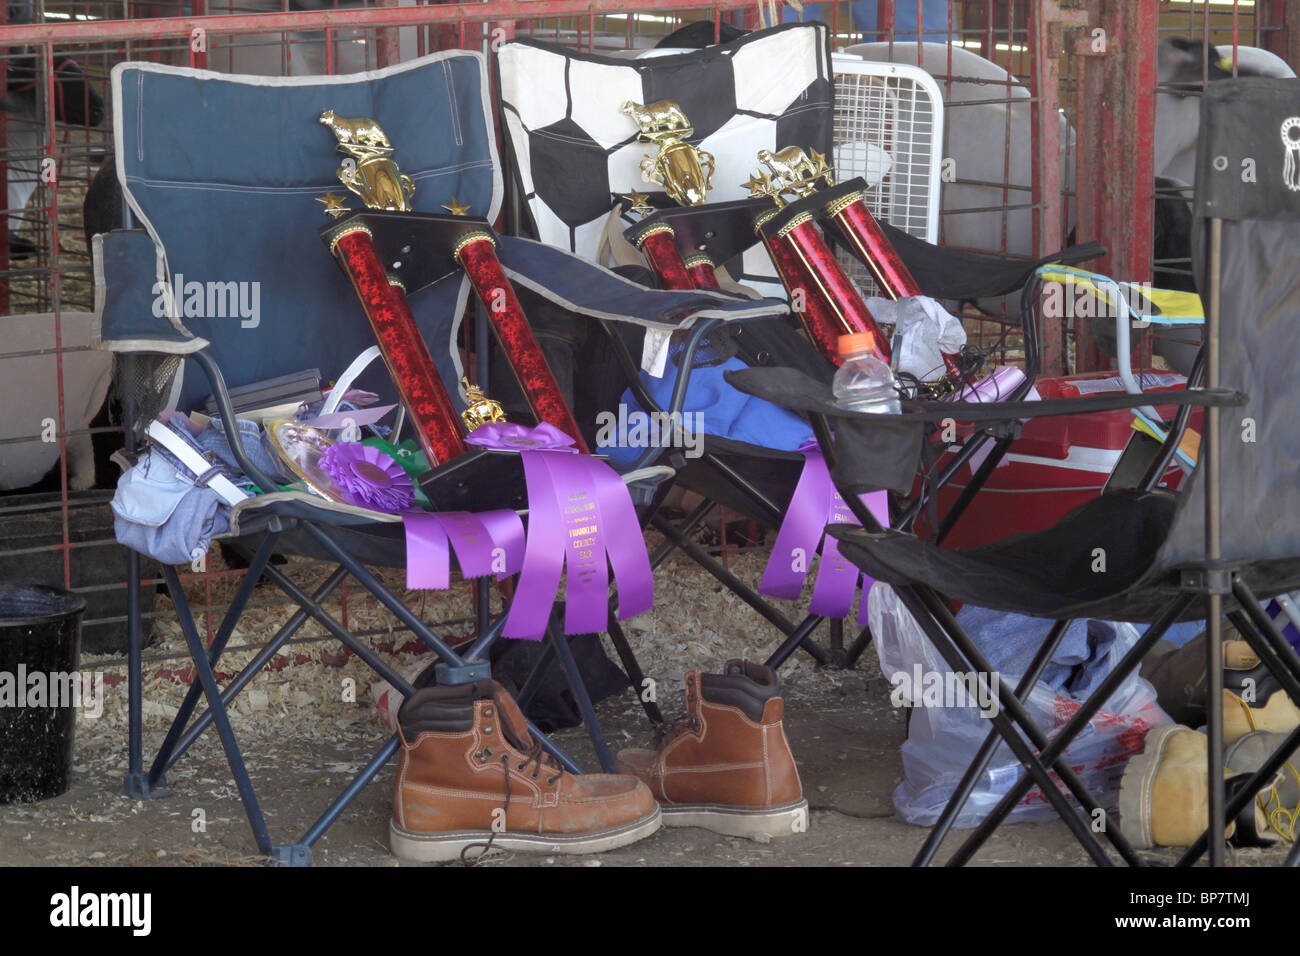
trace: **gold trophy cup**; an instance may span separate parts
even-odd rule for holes
[[[410,177],[402,173],[392,158],[393,149],[382,129],[372,118],[348,119],[336,116],[333,110],[326,110],[319,118],[320,123],[331,129],[338,141],[338,151],[346,157],[337,172],[340,182],[350,191],[357,195],[368,208],[389,211],[411,211],[410,201],[416,188]]]
[[[677,102],[666,100],[644,105],[628,100],[622,104],[621,111],[636,122],[640,130],[640,140],[658,146],[657,156],[645,156],[640,166],[646,179],[663,187],[671,199],[683,206],[701,205],[706,201],[715,167],[714,156],[684,141],[695,132]]]

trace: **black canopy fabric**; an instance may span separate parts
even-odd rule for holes
[[[1105,248],[1094,241],[1066,248],[1037,260],[1008,260],[996,256],[936,246],[896,228],[885,222],[880,222],[882,230],[906,265],[924,294],[936,299],[970,300],[1007,295],[1022,288],[1036,269],[1046,264],[1077,264],[1105,255]]]
[[[1247,404],[1221,412],[1222,554],[1233,561],[1300,556],[1300,418],[1295,411],[1296,394],[1300,394],[1300,364],[1296,356],[1300,310],[1300,79],[1245,78],[1212,83],[1203,96],[1196,190],[1195,265],[1203,297],[1207,297],[1208,219],[1222,218],[1222,287],[1219,343],[1221,385],[1248,393]],[[1196,517],[1204,513],[1203,486],[1198,470],[1183,497],[1179,517],[1160,558],[1167,566],[1196,559],[1203,549],[1202,527]]]

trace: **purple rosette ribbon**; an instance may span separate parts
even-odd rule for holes
[[[849,615],[860,577],[864,593],[874,581],[840,554],[836,539],[824,532],[828,524],[860,525],[833,484],[821,452],[813,440],[798,449],[805,455],[805,464],[760,583],[759,591],[765,595],[791,600],[798,598],[812,565],[813,556],[820,546],[821,557],[810,606],[810,613],[823,617],[842,618]],[[889,521],[887,491],[865,493],[860,497],[873,515],[887,528]],[[859,606],[858,624],[866,625],[867,603],[864,599]]]
[[[352,505],[389,513],[399,513],[409,508],[413,500],[413,486],[409,477],[391,456],[376,448],[355,442],[339,442],[329,446],[319,461],[320,470],[331,479],[342,496]]]
[[[619,592],[619,620],[625,620],[653,607],[653,576],[636,512],[623,480],[602,460],[578,453],[568,435],[546,422],[532,427],[503,423],[486,423],[467,435],[466,441],[479,447],[520,452],[530,507],[521,578],[502,633],[508,637],[538,640],[544,636],[563,573],[567,571],[565,634],[603,632],[607,627],[610,569]]]

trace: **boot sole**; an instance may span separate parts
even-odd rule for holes
[[[740,808],[714,804],[667,806],[662,807],[663,822],[666,827],[697,827],[727,836],[738,837],[764,842],[771,838],[791,836],[806,832],[808,827],[808,804],[805,798],[796,802],[773,808]]]
[[[1167,741],[1174,732],[1187,730],[1177,723],[1159,726],[1145,737],[1143,753],[1131,757],[1122,773],[1118,804],[1121,832],[1131,845],[1139,849],[1150,849],[1155,845],[1150,826],[1150,791]]]
[[[592,833],[568,834],[537,834],[513,832],[498,832],[492,842],[492,849],[541,854],[593,854],[629,845],[655,833],[663,824],[662,813],[657,807],[654,812],[629,823]],[[422,833],[405,829],[390,820],[390,848],[395,855],[404,860],[414,862],[438,862],[458,860],[466,846],[487,843],[492,834],[489,830],[454,831],[443,833]]]

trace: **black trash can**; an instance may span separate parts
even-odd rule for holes
[[[70,782],[77,705],[82,699],[78,668],[84,600],[72,593],[42,585],[0,583],[0,804],[30,802],[54,797],[66,791]]]
[[[81,649],[88,654],[121,654],[127,650],[128,632],[125,620],[127,612],[127,549],[116,542],[110,502],[114,492],[106,489],[70,493],[67,505],[67,531],[69,543],[70,587],[83,595],[87,603]],[[65,583],[64,554],[58,547],[63,541],[64,515],[59,494],[4,496],[0,513],[0,581],[26,581],[61,586]],[[155,606],[155,586],[142,587],[143,643],[146,647],[153,641],[151,616]],[[142,581],[161,577],[160,566],[148,558],[141,558],[140,573]]]

